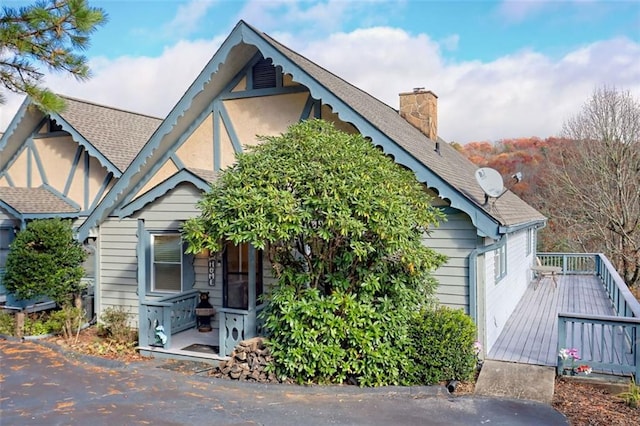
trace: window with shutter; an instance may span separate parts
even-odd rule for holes
[[[0,269],[4,268],[5,266],[9,251],[9,246],[13,239],[14,235],[13,228],[0,228]]]

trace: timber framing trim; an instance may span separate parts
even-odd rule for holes
[[[188,182],[204,192],[208,190],[210,186],[208,182],[205,181],[191,172],[185,169],[182,169],[152,189],[125,206],[115,211],[119,218],[128,217],[148,204],[161,197],[182,183]]]
[[[353,124],[363,136],[368,138],[398,163],[414,171],[418,180],[436,191],[440,198],[448,200],[451,206],[468,214],[479,235],[496,239],[502,234],[498,221],[463,194],[458,189],[431,170],[404,147],[398,144],[339,97],[308,73],[267,37],[240,21],[173,109],[159,127],[122,176],[79,229],[79,239],[85,238],[91,228],[97,225],[114,211],[131,199],[142,186],[144,181],[150,179],[160,165],[166,161],[169,152],[185,140],[186,132],[170,144],[165,140],[193,105],[196,96],[202,94],[228,59],[233,48],[240,45],[251,45],[258,51],[219,92],[214,94],[208,108],[200,112],[199,118],[204,120],[203,115],[213,114],[214,130],[214,170],[218,171],[220,167],[220,137],[217,131],[222,128],[221,123],[225,124],[231,140],[235,140],[221,104],[223,99],[247,97],[279,93],[284,90],[293,92],[308,90],[313,101],[315,116],[319,115],[318,104],[329,105],[342,120]],[[260,55],[271,60],[278,70],[291,75],[294,81],[302,85],[237,92],[231,90],[247,75],[245,71]],[[195,121],[190,127],[190,132],[194,130]],[[132,187],[133,178],[138,179]],[[250,78],[246,82],[249,89]],[[191,113],[198,114],[198,110]]]

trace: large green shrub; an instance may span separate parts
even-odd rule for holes
[[[473,377],[477,364],[477,359],[474,345],[476,337],[476,327],[471,318],[461,310],[443,307],[433,310],[425,310],[414,316],[410,330],[412,346],[410,356],[413,365],[412,381],[417,384],[433,384],[448,380],[467,380]]]
[[[409,322],[413,312],[430,303],[435,287],[429,273],[443,262],[445,258],[422,244],[422,236],[444,216],[431,206],[430,198],[413,173],[397,165],[361,135],[341,132],[328,122],[313,120],[293,125],[282,136],[261,138],[262,144],[239,156],[235,165],[223,172],[199,204],[201,215],[185,224],[184,231],[191,252],[196,253],[204,249],[219,251],[225,243],[249,243],[267,252],[278,278],[264,313],[265,329],[269,333],[276,374],[302,382],[342,382],[348,379],[363,385],[395,384],[404,381]]]
[[[82,291],[81,280],[83,273],[82,263],[86,257],[86,253],[79,242],[74,239],[70,222],[59,219],[45,219],[29,222],[26,228],[18,233],[12,244],[7,258],[5,274],[3,283],[8,291],[15,294],[19,299],[30,299],[43,296],[48,297],[61,305],[70,302],[72,296]]]

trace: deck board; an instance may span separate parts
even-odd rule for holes
[[[498,360],[538,365],[555,366],[557,359],[556,349],[558,336],[557,314],[561,312],[600,315],[615,315],[613,307],[596,276],[584,275],[566,275],[558,277],[558,285],[555,289],[550,278],[545,278],[536,289],[534,283],[530,283],[526,291],[489,354],[488,358]],[[582,336],[580,332],[576,332],[574,338],[580,338],[591,342],[598,341],[597,336],[586,335]],[[604,350],[610,354],[612,337],[608,337]],[[606,332],[606,330],[596,331],[594,333]],[[619,357],[620,353],[613,355]]]

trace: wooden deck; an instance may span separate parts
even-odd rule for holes
[[[489,359],[548,366],[555,366],[557,362],[558,312],[598,315],[616,315],[613,307],[598,278],[592,275],[558,275],[558,288],[554,288],[551,278],[545,278],[536,289],[534,283],[530,283],[526,291],[488,355]]]

